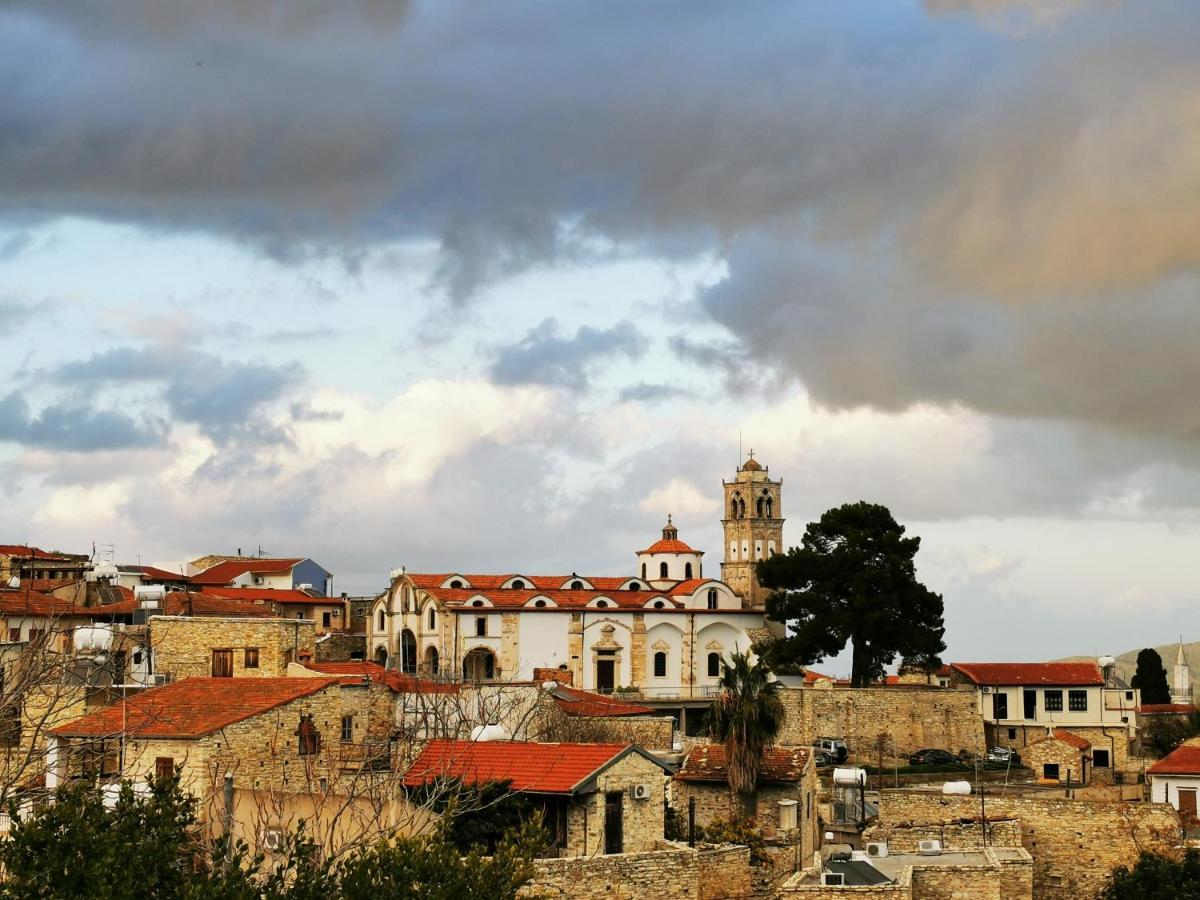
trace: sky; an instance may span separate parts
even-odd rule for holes
[[[193,0],[190,4],[10,1],[0,6],[0,366],[0,536],[69,551],[111,546],[120,562],[161,562],[237,550],[312,557],[335,573],[335,589],[373,594],[401,564],[417,571],[625,574],[671,512],[683,538],[720,563],[721,486],[750,448],[783,484],[787,544],[827,508],[860,499],[883,503],[922,541],[918,575],[945,598],[949,660],[1035,660],[1200,638],[1195,567],[1200,530],[1200,10],[1192,0],[859,0],[855,3],[563,2]]]

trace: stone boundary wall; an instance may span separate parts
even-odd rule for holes
[[[911,867],[905,869],[896,883],[867,886],[826,886],[819,883],[821,870],[818,866],[799,871],[780,888],[779,900],[789,900],[793,898],[800,900],[841,900],[863,898],[870,900],[912,900],[913,896],[911,883],[912,873]],[[810,883],[801,883],[802,879]]]
[[[839,737],[846,741],[852,759],[867,763],[875,762],[874,743],[882,732],[889,736],[901,757],[923,748],[936,748],[980,754],[986,752],[982,719],[977,710],[974,692],[940,688],[901,687],[851,688],[785,688],[781,692],[786,718],[780,742],[786,745],[809,746],[817,736]]]
[[[985,799],[988,816],[1020,820],[1022,845],[1033,858],[1033,890],[1037,897],[1056,898],[1093,897],[1100,891],[1113,868],[1135,864],[1141,850],[1164,852],[1179,843],[1180,825],[1177,812],[1167,804],[1092,801],[1034,797],[989,796]],[[901,823],[936,824],[975,820],[979,814],[979,799],[975,796],[948,796],[923,791],[886,790],[881,793],[879,821],[882,825]]]
[[[879,824],[869,827],[862,837],[865,842],[887,842],[891,853],[917,853],[919,840],[940,840],[944,851],[979,850],[985,846],[980,821],[970,823],[954,823],[911,825],[889,824]],[[988,818],[986,847],[1018,847],[1022,846],[1020,822],[1016,819],[996,820]]]
[[[1002,876],[1000,868],[994,864],[985,865],[917,866],[912,867],[911,889],[913,900],[1022,900],[1022,897],[1002,895]],[[1030,900],[1028,893],[1023,900]]]
[[[657,850],[644,853],[534,860],[535,877],[517,893],[522,898],[570,898],[574,900],[633,900],[640,897],[656,900],[732,900],[751,896],[748,848],[735,846],[704,851],[671,842],[661,841]]]

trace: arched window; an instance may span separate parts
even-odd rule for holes
[[[609,602],[603,599],[595,601],[595,606],[598,608],[605,608],[609,606]]]
[[[630,585],[629,590],[634,591],[641,591],[641,585],[635,582]],[[645,568],[643,565],[643,570]]]
[[[718,591],[714,588],[710,588],[707,593],[707,608],[710,610],[714,610],[718,609]]]
[[[428,646],[425,656],[425,669],[428,674],[433,675],[437,675],[439,671],[439,657],[437,649],[433,646]]]
[[[385,612],[381,609],[378,613],[378,626],[377,630],[381,632],[386,631],[386,625]]]
[[[305,714],[300,717],[298,728],[295,733],[298,739],[298,755],[303,756],[313,756],[318,754],[320,749],[320,734],[315,725],[311,714]]]
[[[472,602],[471,606],[476,607],[482,607],[484,604],[483,600],[477,599]]]
[[[707,657],[707,668],[709,677],[720,677],[721,673],[721,657],[719,653],[714,651],[709,653]]]
[[[388,659],[388,654],[386,648],[382,646],[378,646],[375,652],[375,662],[382,667],[386,668]]]
[[[581,590],[585,587],[582,582],[578,580],[575,580],[570,583],[570,589],[575,590]]]
[[[641,576],[643,579],[647,578],[647,566],[644,562],[641,567]]]
[[[414,635],[410,629],[404,629],[401,634],[400,646],[401,662],[401,671],[408,674],[415,674],[417,669],[417,643]]]
[[[538,608],[544,608],[546,605],[546,601],[543,599],[539,599],[534,602],[534,606]]]
[[[524,581],[520,579],[515,579],[511,584],[511,588],[519,590],[525,588],[526,586]]]
[[[436,607],[430,606],[428,613],[428,629],[432,631],[436,629]]]
[[[766,500],[766,517],[771,518],[773,517],[773,498],[768,496]]]
[[[763,518],[765,514],[765,498],[761,496],[757,499],[756,508],[757,517]]]
[[[693,576],[693,565],[689,562],[685,564],[685,579],[691,579]]]
[[[450,588],[455,589],[462,589],[463,585],[462,581],[458,579],[453,579],[449,584]]]
[[[663,600],[656,600],[653,605],[655,609],[660,609],[664,608],[665,604]]]
[[[660,563],[660,577],[664,579],[668,577],[668,565],[665,561]]]
[[[653,668],[655,677],[666,677],[667,673],[667,654],[663,651],[659,651],[654,654]]]

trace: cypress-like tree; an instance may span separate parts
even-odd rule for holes
[[[1171,696],[1166,671],[1159,653],[1151,648],[1144,648],[1137,654],[1136,671],[1131,683],[1132,687],[1141,691],[1141,702],[1145,704],[1164,704],[1170,702]]]

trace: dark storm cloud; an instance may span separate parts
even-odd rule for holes
[[[655,403],[673,400],[693,398],[695,395],[693,391],[675,385],[652,383],[643,381],[629,386],[621,390],[618,398],[620,402]]]
[[[546,319],[515,344],[500,348],[490,369],[491,379],[500,384],[539,384],[582,392],[587,387],[590,374],[600,364],[615,357],[636,359],[643,355],[649,342],[631,322],[623,321],[607,329],[599,329],[588,326],[580,327],[573,336],[564,336],[556,319]]]
[[[740,390],[738,354],[768,359],[805,380],[826,403],[896,408],[922,400],[1020,416],[1049,417],[1175,437],[1195,432],[1190,412],[1174,421],[1197,364],[1185,345],[1196,324],[1186,301],[1200,263],[1200,132],[1194,101],[1200,84],[1200,21],[1190,0],[1093,5],[1031,0],[929,0],[925,8],[883,2],[847,4],[419,4],[392,27],[372,27],[376,5],[359,6],[347,22],[323,5],[303,19],[275,4],[208,3],[195,12],[163,12],[165,25],[100,0],[84,5],[10,4],[0,16],[0,120],[0,215],[18,218],[82,215],[247,239],[282,259],[335,252],[358,264],[371,247],[408,238],[437,240],[442,252],[436,283],[459,303],[499,276],[596,249],[727,256],[730,277],[703,302],[742,347],[676,345],[676,353],[717,366]],[[498,377],[586,384],[586,373],[569,360],[542,366],[518,347],[496,365]],[[992,12],[1029,12],[1039,29],[1028,38],[979,26]],[[197,387],[175,392],[182,409],[202,419],[222,404]],[[268,378],[249,388],[268,395],[279,388]]]
[[[82,404],[58,404],[46,406],[36,414],[32,413],[24,396],[16,391],[0,399],[0,440],[34,448],[58,451],[83,452],[143,448],[161,446],[165,438],[165,425],[160,422],[144,421],[139,423],[127,415],[113,410],[98,410]]]

